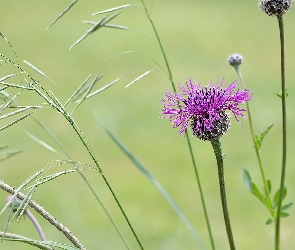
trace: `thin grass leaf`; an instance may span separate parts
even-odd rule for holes
[[[126,86],[124,87],[126,88],[130,86],[144,77],[154,70],[154,69],[147,71],[132,81]]]
[[[16,149],[15,150],[11,150],[4,153],[0,156],[0,162],[1,162],[11,157],[15,156],[15,155],[20,153],[21,151],[22,153],[22,150]]]
[[[118,10],[119,10],[133,6],[139,5],[137,4],[127,4],[125,5],[119,6],[105,10],[94,13],[91,15],[95,15],[102,14],[112,12]]]
[[[60,248],[58,249],[69,250],[79,250],[79,248],[62,243],[47,241],[42,241],[39,243],[42,243],[48,246],[55,247]]]
[[[86,99],[91,97],[105,90],[113,85],[118,82],[121,78],[118,78],[116,79],[110,83],[99,89],[91,93],[86,96]]]
[[[104,24],[103,26],[108,28],[112,28],[119,29],[127,30],[130,29],[126,26],[111,24]]]
[[[128,27],[120,25],[110,24],[105,24],[102,26],[110,28],[123,29],[125,30],[130,29]],[[95,25],[96,22],[92,21],[84,20],[81,22],[88,24]]]
[[[151,182],[158,190],[164,197],[175,211],[182,220],[193,234],[198,241],[204,250],[205,249],[206,249],[203,242],[198,234],[194,229],[180,209],[164,188],[161,185],[152,175],[144,165],[135,157],[115,135],[111,133],[111,132],[102,122],[96,114],[95,113],[95,117],[105,131],[115,143],[122,151],[133,163],[141,173],[151,181]]]
[[[0,212],[0,215],[2,215],[5,210],[9,207],[12,201],[25,186],[30,182],[35,179],[39,175],[44,171],[42,169],[36,172],[36,173],[32,175],[21,184],[19,188],[16,189],[14,195],[12,195],[11,199],[6,204]],[[15,212],[11,219],[11,221],[14,217],[16,213]]]
[[[93,32],[100,28],[101,27],[103,26],[101,25],[104,20],[105,20],[107,16],[105,16],[97,22],[83,35],[68,49],[70,50],[76,45],[82,41],[84,39]]]
[[[92,72],[85,80],[77,89],[66,102],[64,105],[64,106],[68,106],[66,105],[71,102],[80,91],[86,84],[93,74]]]
[[[105,25],[110,21],[120,14],[122,12],[117,12],[115,13],[107,18],[107,19],[103,21],[101,25],[104,26]]]
[[[24,132],[32,139],[36,142],[50,151],[56,154],[59,154],[57,150],[56,150],[52,147],[43,141],[39,139],[27,131]]]
[[[0,116],[0,120],[4,119],[9,117],[20,113],[32,108],[33,109],[41,109],[44,107],[40,106],[26,106],[28,107],[24,107],[13,112],[11,112],[5,115]]]
[[[77,3],[78,0],[74,0],[60,15],[46,28],[46,30],[48,29],[54,24],[68,11],[73,7],[75,3]]]
[[[0,82],[2,82],[8,79],[21,73],[23,72],[21,72],[19,73],[7,75],[1,78],[0,77]]]
[[[43,243],[43,241],[36,241],[32,239],[18,235],[5,232],[0,232],[0,236],[2,237],[2,240],[7,241],[16,241],[26,243],[36,247],[42,250],[55,250],[51,247],[46,245],[46,242]]]
[[[21,121],[32,114],[38,110],[33,110],[35,111],[32,111],[26,114],[11,122],[1,127],[0,130],[1,131]]]
[[[8,93],[2,90],[0,92],[0,96],[4,98],[3,99],[9,98],[10,96]]]
[[[1,85],[3,85],[5,89],[9,87],[12,87],[21,89],[30,90],[34,90],[33,88],[26,86],[19,85],[10,83],[7,83],[1,82]]]
[[[27,64],[29,66],[35,71],[41,75],[45,77],[47,77],[43,72],[36,67],[30,63],[24,60],[22,61]]]
[[[80,249],[73,246],[68,245],[63,243],[54,242],[50,241],[40,241],[40,243],[42,243],[48,246],[55,247],[65,250],[78,250]]]
[[[34,190],[39,186],[46,183],[59,177],[63,175],[64,175],[76,172],[77,171],[73,169],[69,169],[67,170],[66,170],[59,172],[46,176],[40,178],[36,180],[36,183],[26,188],[27,189],[34,189]]]
[[[83,96],[77,103],[77,104],[73,110],[72,113],[75,111],[86,98],[89,93],[92,89],[96,82],[100,79],[101,79],[102,75],[99,74],[101,73],[98,73],[95,78],[87,89],[87,90]]]
[[[5,105],[3,104],[1,105],[0,110],[0,114],[7,108],[8,108],[11,103],[17,98],[20,93],[20,92],[16,94],[10,99],[8,101]]]
[[[126,240],[121,232],[118,227],[114,220],[97,194],[89,182],[86,177],[80,170],[78,166],[76,166],[73,162],[73,165],[87,185],[94,196],[95,198],[101,206],[104,211],[114,227],[128,250],[130,250],[130,248]],[[70,161],[71,159],[71,158],[69,154],[65,148],[62,144],[57,138],[44,124],[32,117],[38,125],[42,127],[57,144],[69,159]]]

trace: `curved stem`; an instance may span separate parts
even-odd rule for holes
[[[101,168],[89,144],[86,140],[85,136],[82,133],[82,132],[75,123],[74,121],[68,113],[66,113],[66,118],[69,122],[75,131],[91,157],[95,164],[98,169],[98,170],[111,193],[117,204],[122,214],[125,219],[137,242],[142,250],[144,249],[138,237],[129,220],[125,212],[118,199],[110,185]]]
[[[4,239],[8,240],[8,239],[12,240],[16,240],[21,241],[25,243],[29,244],[43,250],[53,250],[53,248],[45,245],[40,242],[32,240],[32,239],[19,235],[0,231],[0,236],[1,238],[4,237]]]
[[[87,185],[92,193],[103,209],[106,214],[118,233],[123,242],[128,250],[130,250],[130,248],[127,242],[122,233],[118,227],[116,223],[109,212],[108,211],[101,200],[98,195],[95,191],[86,177],[79,168],[74,163],[74,166],[77,170],[80,175]],[[50,136],[59,146],[66,156],[71,160],[72,160],[71,156],[69,154],[66,149],[62,144],[49,129],[46,128],[40,121],[33,117],[32,118],[33,120],[47,132]]]
[[[87,250],[86,249],[82,244],[73,234],[73,233],[64,226],[56,219],[50,214],[42,207],[34,201],[30,200],[27,204],[34,209],[34,210],[55,227],[62,233],[63,233],[66,238],[68,238],[69,241],[73,243],[73,245],[79,249],[83,250]],[[1,189],[13,195],[13,193],[14,195],[16,190],[7,184],[2,181],[0,181],[0,189]],[[20,200],[24,200],[28,197],[27,196],[20,192],[18,192],[16,197],[20,199]]]
[[[282,111],[282,166],[281,170],[280,191],[280,195],[278,203],[277,211],[277,215],[275,229],[275,250],[279,250],[280,246],[280,226],[281,212],[283,196],[284,189],[285,183],[286,168],[287,152],[287,137],[286,114],[286,98],[287,92],[286,94],[285,77],[285,64],[284,41],[284,29],[283,16],[278,16],[279,29],[280,33],[281,56],[281,89]]]
[[[223,159],[221,147],[221,143],[219,139],[215,140],[211,140],[211,144],[213,148],[217,163],[218,171],[219,182],[220,188],[220,192],[222,205],[224,218],[227,234],[230,247],[231,250],[235,250],[235,246],[232,232],[230,220],[227,205],[226,192],[224,178]]]
[[[255,151],[258,162],[259,167],[265,190],[266,196],[271,203],[272,203],[272,201],[270,197],[270,191],[267,184],[264,171],[260,154],[259,149],[255,141],[255,137],[252,119],[251,115],[249,102],[246,102],[246,107],[248,115],[249,123],[250,130],[252,139],[254,146]],[[242,75],[240,71],[239,66],[235,67],[234,67],[239,77],[241,82],[244,89],[246,89],[246,87],[243,80]]]
[[[46,239],[42,229],[36,218],[34,216],[28,209],[25,209],[25,213],[27,216],[31,221],[35,227],[39,235],[41,240],[44,241],[46,241]]]
[[[208,215],[207,211],[204,197],[203,193],[199,176],[193,153],[192,148],[189,137],[188,138],[188,133],[186,130],[186,136],[190,153],[192,160],[193,165],[198,186],[201,199],[203,210],[205,217],[207,228],[209,234],[211,246],[213,250],[215,249],[213,237],[210,224]]]

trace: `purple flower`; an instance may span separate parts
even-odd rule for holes
[[[219,139],[230,127],[230,117],[227,111],[231,111],[238,122],[240,124],[238,116],[245,118],[243,112],[247,110],[237,107],[241,104],[252,99],[249,90],[240,90],[234,91],[238,84],[235,80],[232,84],[222,90],[222,85],[226,84],[222,79],[221,83],[217,82],[213,84],[211,83],[207,86],[201,89],[201,85],[196,83],[194,79],[188,79],[190,80],[183,85],[179,85],[179,90],[183,93],[172,93],[168,91],[166,93],[166,99],[161,100],[164,106],[162,112],[163,116],[160,118],[169,118],[173,124],[173,128],[181,126],[179,133],[186,132],[189,125],[192,129],[193,135],[202,140],[212,140]]]

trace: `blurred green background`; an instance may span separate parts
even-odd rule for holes
[[[107,126],[145,165],[164,187],[186,215],[209,249],[210,245],[196,182],[185,138],[178,135],[178,129],[172,129],[167,119],[159,119],[161,107],[160,101],[166,89],[172,89],[168,79],[159,71],[155,71],[132,86],[126,89],[127,84],[145,71],[155,67],[152,61],[139,54],[127,54],[108,61],[103,68],[104,77],[97,83],[96,90],[127,72],[139,71],[125,77],[114,86],[87,101],[72,115],[90,143],[104,171],[135,229],[145,249],[169,250],[180,249],[201,249],[200,245],[174,211],[151,183],[142,175],[108,137],[96,121],[93,114],[97,113]],[[262,146],[262,156],[267,177],[272,180],[273,189],[278,189],[281,160],[281,112],[280,99],[275,95],[280,89],[280,62],[278,25],[276,19],[266,16],[257,7],[257,1],[212,0],[208,1],[194,0],[160,0],[146,2],[168,57],[175,82],[182,83],[191,77],[204,84],[225,77],[225,81],[230,83],[238,78],[233,68],[228,65],[226,59],[230,54],[241,53],[245,59],[241,69],[246,85],[253,93],[251,104],[256,133],[261,133],[270,123],[276,123]],[[1,0],[0,5],[1,13],[0,17],[1,31],[16,49],[19,61],[26,70],[40,79],[22,60],[29,61],[52,79],[56,85],[46,80],[42,81],[43,86],[52,91],[62,100],[66,100],[94,69],[107,58],[123,51],[134,50],[142,52],[165,66],[151,28],[143,11],[139,8],[127,9],[110,23],[128,26],[130,30],[101,29],[88,37],[69,52],[69,47],[91,27],[81,20],[98,21],[100,17],[90,15],[95,12],[131,2],[115,0],[101,1],[86,0],[80,1],[48,31],[44,30],[72,1],[41,1]],[[273,225],[265,226],[265,222],[269,217],[268,212],[256,198],[247,191],[243,184],[241,169],[245,168],[250,172],[254,182],[261,188],[262,183],[249,132],[248,121],[241,121],[245,126],[240,126],[233,120],[231,129],[223,139],[223,150],[226,154],[225,171],[229,208],[237,249],[273,249]],[[126,249],[107,217],[78,174],[71,174],[59,178],[38,188],[33,198],[72,231],[88,249]],[[24,133],[28,131],[58,149],[52,140],[33,120],[29,118],[0,133],[1,145],[22,149],[24,153],[0,163],[1,179],[17,188],[25,179],[55,159],[65,159],[40,146]],[[210,143],[192,139],[193,146],[217,249],[228,249],[228,245],[221,208],[216,166]],[[287,203],[295,200],[294,146],[295,118],[294,108],[295,50],[294,9],[285,15],[287,77],[288,93],[288,142],[289,154],[286,184],[288,188]],[[75,160],[93,164],[85,149],[63,117],[50,109],[45,109],[35,115],[60,139]],[[85,174],[116,221],[133,249],[139,248],[106,186],[98,173],[86,170]],[[282,249],[295,249],[294,211],[291,207],[291,217],[282,220],[281,237]],[[7,231],[37,239],[38,236],[27,218],[18,223],[13,222]],[[42,225],[48,240],[69,243],[63,235],[36,214]],[[19,98],[25,104],[40,104],[40,98],[30,93]],[[34,249],[21,243],[4,242],[1,249]],[[15,60],[13,52],[3,39],[0,43],[0,52]],[[3,208],[7,193],[0,191],[0,200]],[[4,228],[8,212],[0,217],[0,225]],[[11,73],[5,68],[0,68],[1,76]],[[65,167],[52,169],[51,173],[59,171]]]

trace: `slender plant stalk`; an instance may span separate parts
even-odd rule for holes
[[[130,250],[130,248],[125,238],[121,232],[117,225],[108,211],[93,188],[86,177],[79,168],[80,167],[75,166],[75,167],[84,181],[91,191],[92,193],[103,209],[113,225],[118,233],[120,237],[124,243],[127,249]],[[36,119],[37,118],[32,117],[33,120],[47,132],[60,147],[67,157],[71,160],[73,160],[72,159],[67,151],[60,141],[56,138],[52,132],[45,127],[41,122]]]
[[[43,250],[53,250],[53,248],[45,245],[40,242],[34,240],[26,237],[24,237],[20,235],[10,233],[2,232],[0,230],[0,236],[1,238],[4,237],[4,239],[8,240],[8,239],[12,240],[16,240],[21,241],[25,243],[29,244]]]
[[[286,94],[285,77],[285,64],[284,41],[284,26],[283,17],[282,15],[277,17],[278,19],[279,28],[280,34],[281,56],[281,89],[282,111],[282,163],[281,174],[280,189],[280,193],[277,210],[277,213],[275,229],[275,249],[278,250],[280,249],[280,228],[281,210],[282,206],[283,194],[285,183],[286,170],[287,150],[287,136],[286,113],[286,98],[287,92]]]
[[[78,127],[74,121],[68,113],[66,113],[66,118],[69,122],[77,134],[83,144],[87,150],[92,159],[96,165],[98,169],[98,170],[107,186],[112,194],[112,195],[116,202],[121,212],[127,223],[135,238],[139,245],[142,250],[144,249],[141,243],[126,214],[118,199],[110,185],[99,164],[90,146],[82,132]]]
[[[28,204],[31,207],[45,219],[58,229],[60,232],[64,234],[69,241],[73,243],[73,245],[79,249],[83,250],[87,250],[86,249],[82,244],[73,234],[73,233],[64,226],[56,219],[51,215],[42,207],[34,201],[30,200]],[[1,189],[13,195],[14,194],[16,190],[7,184],[2,181],[0,181],[0,189]],[[23,193],[19,192],[18,191],[17,197],[21,200],[25,200],[27,197]]]
[[[233,237],[230,220],[227,205],[226,193],[224,177],[223,160],[220,138],[216,140],[211,140],[211,144],[213,148],[217,163],[218,171],[219,182],[220,188],[220,192],[222,205],[224,218],[227,234],[230,247],[231,250],[235,250],[234,238]]]
[[[46,239],[43,231],[40,225],[37,220],[31,212],[27,209],[25,211],[26,216],[31,220],[31,221],[35,227],[39,235],[41,240],[44,241],[46,241]]]
[[[202,205],[204,211],[207,228],[211,244],[213,250],[215,250],[213,237],[210,224],[206,206],[203,193],[201,186],[197,169],[189,138],[187,134],[186,133],[186,137],[189,148],[189,150],[193,164],[200,194]],[[170,68],[168,60],[159,36],[154,24],[149,14],[145,4],[144,0],[141,0],[145,12],[147,17],[150,22],[157,39],[163,57],[165,62],[169,77],[169,79],[172,85],[173,91],[176,92],[176,88],[173,79],[172,72]]]
[[[205,217],[206,222],[209,235],[210,239],[211,246],[213,250],[215,249],[214,241],[213,238],[209,221],[209,219],[206,208],[205,204],[205,200],[203,194],[202,188],[199,176],[196,164],[193,154],[192,148],[190,140],[188,136],[188,132],[186,130],[186,138],[188,138],[187,140],[190,153],[191,156],[196,178],[197,180],[198,187],[200,191],[201,200],[203,205],[203,210]]]
[[[82,143],[85,147],[95,164],[98,169],[99,173],[102,175],[103,179],[108,187],[117,204],[125,219],[135,238],[139,245],[142,250],[144,249],[131,224],[123,208],[120,203],[111,187],[100,166],[89,143],[87,142],[85,137],[73,119],[59,100],[52,94],[47,91],[41,86],[24,70],[20,67],[20,65],[13,63],[10,59],[6,58],[10,63],[14,65],[20,70],[26,74],[31,79],[34,84],[30,83],[30,87],[32,87],[36,92],[39,95],[50,105],[63,115],[67,120],[73,128],[75,132],[76,132]],[[35,85],[40,86],[41,90],[36,87]],[[41,92],[42,89],[45,93],[45,94]],[[80,173],[79,169],[78,170]]]
[[[250,130],[255,151],[258,162],[259,167],[265,190],[267,199],[272,203],[270,196],[270,191],[266,181],[265,175],[264,171],[260,154],[258,146],[255,142],[255,137],[252,119],[250,110],[250,106],[248,102],[246,102],[246,106],[248,115],[249,123]],[[235,66],[237,67],[234,67],[238,75],[244,89],[246,89],[239,66]]]

